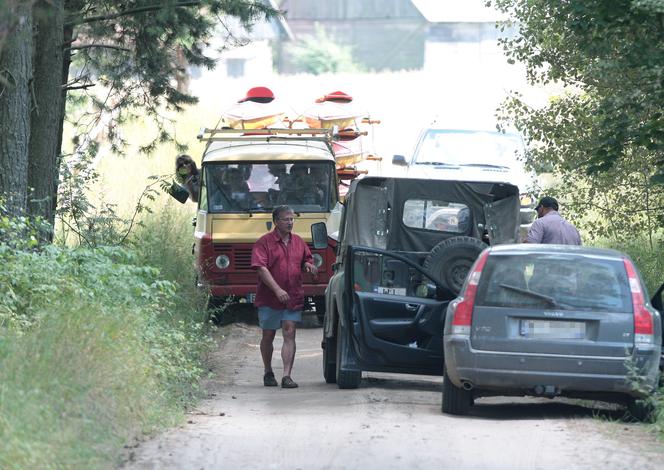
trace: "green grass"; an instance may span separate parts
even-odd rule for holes
[[[176,234],[187,235],[175,212],[164,211],[133,236],[133,249],[103,247],[88,249],[51,246],[42,251],[32,251],[24,246],[14,249],[7,243],[0,244],[0,347],[0,468],[113,468],[124,445],[140,434],[180,422],[186,405],[196,399],[197,385],[202,373],[201,358],[211,345],[203,312],[197,308],[197,294],[192,285],[183,281],[192,270],[184,262],[186,255]],[[8,237],[0,220],[0,231],[5,241]],[[166,257],[166,243],[171,243],[174,248]],[[163,272],[147,263],[161,265]]]

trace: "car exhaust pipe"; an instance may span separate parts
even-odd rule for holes
[[[468,381],[462,381],[462,386],[464,390],[468,391],[472,390],[474,386],[473,386],[472,382]]]

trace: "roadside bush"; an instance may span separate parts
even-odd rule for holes
[[[158,269],[143,264],[143,259],[130,249],[113,247],[71,249],[53,246],[14,248],[4,236],[0,246],[0,346],[0,468],[89,468],[112,467],[122,446],[138,434],[181,420],[183,406],[193,399],[201,373],[201,356],[211,344],[207,338],[204,324],[192,316],[187,321],[177,307],[180,301],[177,282],[163,279]],[[19,221],[16,233],[24,234],[31,229]]]
[[[650,295],[654,294],[661,284],[664,283],[664,258],[660,255],[664,246],[664,241],[660,238],[652,239],[645,234],[640,237],[635,235],[631,240],[620,242],[603,239],[597,241],[596,245],[619,250],[628,254],[637,266],[642,276]],[[655,426],[660,434],[664,434],[664,381],[660,378],[660,386],[651,399],[644,402],[645,407],[651,405],[654,407],[654,418]],[[635,380],[634,384],[637,388],[639,385]]]
[[[190,211],[188,207],[168,204],[159,210],[145,215],[130,240],[131,245],[139,255],[139,263],[146,265],[158,267],[162,277],[176,284],[178,295],[174,298],[175,306],[173,312],[183,319],[201,321],[205,316],[205,304],[206,296],[196,288],[194,258],[192,254],[193,232],[192,220],[194,213]]]

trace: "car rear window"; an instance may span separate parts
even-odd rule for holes
[[[590,256],[559,254],[521,254],[517,255],[491,255],[482,273],[475,305],[484,306],[519,308],[536,308],[552,310],[574,310],[616,312],[632,312],[631,295],[623,261],[619,260]]]

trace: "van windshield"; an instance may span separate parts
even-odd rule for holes
[[[463,131],[436,129],[428,129],[422,138],[416,151],[415,164],[442,164],[466,166],[481,165],[501,166],[515,168],[521,165],[525,156],[524,145],[519,136],[514,134],[505,134],[497,132],[473,131]]]
[[[243,212],[271,212],[274,207],[285,204],[297,212],[328,212],[337,202],[336,171],[333,162],[258,162],[254,163],[210,163],[204,167],[210,212],[234,213]]]

